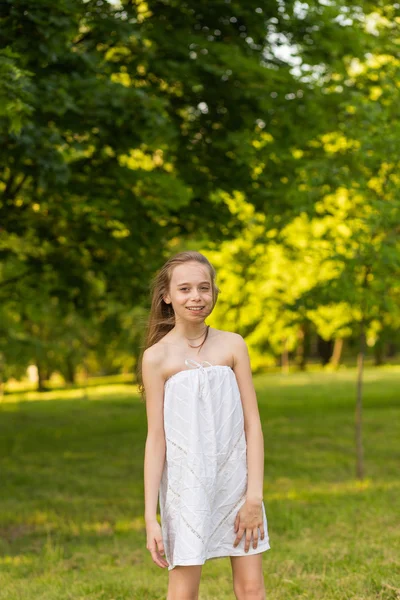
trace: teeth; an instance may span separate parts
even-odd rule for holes
[[[193,311],[197,311],[202,310],[203,307],[193,308],[188,307],[189,310]]]

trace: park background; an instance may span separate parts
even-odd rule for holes
[[[220,297],[208,324],[241,333],[249,346],[265,441],[265,505],[269,521],[271,548],[263,557],[268,599],[400,599],[399,450],[400,332],[400,3],[332,0],[208,1],[4,0],[0,6],[0,600],[160,600],[165,597],[167,573],[152,564],[146,545],[143,511],[143,456],[146,433],[145,405],[138,396],[135,375],[149,303],[149,283],[159,267],[173,253],[189,248],[203,251],[216,267]],[[228,558],[205,563],[200,600],[233,599]]]

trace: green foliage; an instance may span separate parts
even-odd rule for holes
[[[253,362],[256,368],[267,364],[284,349],[294,350],[299,342],[298,333],[304,322],[311,322],[316,332],[325,339],[341,338],[356,334],[361,324],[367,328],[367,341],[372,347],[379,339],[379,333],[390,329],[393,340],[399,324],[400,308],[400,198],[398,193],[400,144],[398,85],[400,63],[394,51],[400,28],[398,20],[389,20],[390,8],[386,7],[373,18],[376,27],[374,43],[370,42],[370,52],[363,60],[348,56],[343,57],[344,72],[339,69],[318,80],[326,99],[319,102],[319,109],[330,115],[330,120],[321,126],[321,133],[292,149],[299,166],[288,191],[293,204],[290,219],[278,219],[272,214],[251,213],[248,206],[244,219],[246,233],[232,242],[225,242],[213,255],[221,269],[221,283],[228,293],[213,319],[220,327],[235,327],[248,337],[253,353]],[[337,110],[329,112],[334,104]]]
[[[1,348],[7,348],[7,339],[25,340],[10,353],[24,361],[34,360],[35,353],[21,320],[24,313],[36,331],[57,331],[61,348],[80,322],[88,332],[110,321],[118,328],[133,308],[147,303],[148,281],[167,253],[183,246],[223,242],[222,253],[235,256],[238,265],[223,261],[232,270],[233,305],[222,298],[221,307],[235,306],[241,330],[266,357],[258,365],[269,364],[284,346],[290,350],[297,345],[299,324],[311,319],[321,336],[348,335],[352,318],[344,319],[344,303],[351,304],[352,281],[364,276],[356,265],[372,264],[377,254],[382,258],[372,269],[374,296],[385,298],[382,327],[395,327],[398,291],[392,286],[387,294],[380,293],[397,264],[397,168],[394,158],[398,152],[397,58],[394,50],[399,28],[393,6],[370,1],[354,7],[341,0],[329,3],[274,2],[260,8],[259,2],[158,2],[51,0],[5,0],[0,8],[0,32],[4,48],[0,53],[0,223],[0,296],[3,321]],[[329,202],[345,189],[360,215],[344,210],[348,225],[339,222],[344,213],[336,204],[331,215]],[[262,287],[251,319],[239,314],[241,301],[258,294],[259,275],[269,278]],[[135,327],[132,335],[120,335],[132,345],[121,354],[135,355],[138,339]],[[243,199],[255,212],[247,219],[239,216]],[[291,61],[279,55],[280,44],[290,45]],[[327,326],[328,308],[337,305],[342,307]],[[381,306],[372,301],[371,326]],[[235,318],[229,315],[226,326],[234,325]]]
[[[32,112],[33,109],[31,105],[33,98],[29,90],[31,85],[30,77],[30,73],[20,68],[18,61],[19,57],[8,48],[4,48],[0,50],[0,119],[9,130],[13,133],[18,133],[21,129],[22,125]]]

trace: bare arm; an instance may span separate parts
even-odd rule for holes
[[[245,552],[249,550],[252,539],[254,548],[258,547],[259,533],[262,541],[265,536],[262,507],[263,491],[264,463],[264,442],[256,395],[253,383],[249,357],[246,344],[241,336],[235,335],[233,342],[234,370],[238,384],[242,402],[244,418],[244,426],[247,448],[247,468],[248,474],[246,500],[236,516],[234,528],[236,536],[233,546],[235,547],[239,544],[241,539],[245,535]]]
[[[146,397],[146,405],[148,430],[145,448],[144,469],[145,515],[147,542],[147,547],[155,564],[162,568],[168,567],[168,563],[164,557],[165,552],[160,525],[157,520],[157,510],[159,487],[165,460],[166,450],[163,416],[164,382],[160,370],[160,357],[153,347],[144,352],[142,363],[142,374]]]
[[[146,523],[156,521],[159,488],[165,459],[166,448],[163,418],[164,383],[162,375],[160,372],[160,358],[154,351],[152,352],[148,348],[143,355],[142,370],[142,374],[146,397],[147,428],[148,428],[145,448],[144,469],[145,515],[145,519]]]
[[[253,383],[249,356],[246,343],[241,336],[238,336],[235,344],[234,365],[234,370],[237,379],[242,401],[244,416],[244,424],[247,446],[248,483],[247,492],[247,500],[261,503],[263,496],[264,462],[264,441],[257,401],[256,394]]]

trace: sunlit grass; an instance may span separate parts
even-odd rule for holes
[[[154,566],[147,551],[143,517],[143,452],[146,433],[145,406],[135,394],[135,387],[126,383],[88,387],[86,397],[81,389],[8,394],[0,405],[1,492],[0,501],[0,600],[166,600],[167,572]],[[337,373],[310,372],[285,376],[279,373],[255,378],[265,442],[265,475],[264,498],[269,524],[271,548],[263,557],[268,599],[277,600],[304,598],[320,600],[394,600],[400,598],[400,521],[398,517],[400,446],[400,367],[366,369],[364,407],[364,437],[366,477],[362,483],[355,479],[354,436],[355,369],[345,369]],[[203,569],[200,600],[225,600],[233,598],[229,558],[208,561]]]
[[[78,399],[93,399],[98,400],[102,397],[108,398],[112,395],[128,394],[132,395],[137,393],[137,386],[133,384],[100,384],[86,388],[60,389],[39,392],[33,389],[21,391],[17,393],[4,395],[3,400],[4,403],[12,403],[24,401],[46,401]]]

